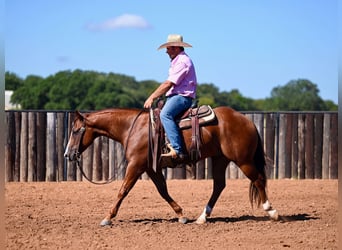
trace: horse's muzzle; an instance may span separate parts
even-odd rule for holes
[[[71,151],[66,150],[64,154],[64,157],[70,161],[77,161],[79,157],[79,153],[75,150],[71,150]]]

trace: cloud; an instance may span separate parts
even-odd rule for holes
[[[59,56],[56,58],[57,62],[61,63],[65,63],[69,62],[69,57],[67,56]]]
[[[101,23],[93,23],[89,24],[86,26],[88,30],[93,31],[103,31],[121,29],[129,28],[142,29],[146,29],[150,27],[149,23],[142,17],[137,15],[129,14],[124,14],[111,19],[109,19]]]

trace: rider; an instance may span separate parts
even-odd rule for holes
[[[195,99],[196,95],[197,80],[194,66],[191,59],[189,57],[184,51],[184,47],[192,47],[190,44],[183,42],[183,36],[176,34],[170,34],[168,37],[167,42],[161,45],[158,49],[166,48],[166,52],[169,56],[171,60],[168,77],[147,99],[144,104],[144,108],[151,108],[153,101],[164,94],[165,94],[167,99],[165,104],[161,111],[160,116],[163,126],[170,144],[168,146],[171,152],[161,155],[164,157],[169,157],[182,160],[182,159],[186,158],[186,153],[183,148],[183,142],[179,127],[174,119],[191,106],[193,99]]]

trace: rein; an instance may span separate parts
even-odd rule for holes
[[[78,150],[76,153],[76,158],[77,166],[83,177],[91,183],[93,184],[100,185],[108,184],[114,181],[115,179],[114,175],[107,180],[103,182],[96,182],[92,180],[84,173],[83,168],[80,163],[81,154],[80,154]],[[132,130],[138,118],[143,112],[143,110],[141,110],[137,115],[133,121],[133,122],[129,130],[128,137],[127,135],[126,142],[126,146],[124,149],[124,155],[126,155],[126,153],[128,145],[128,141],[130,137]],[[81,136],[79,143],[81,143],[81,141],[86,129],[85,125],[81,127],[80,132],[82,133]],[[122,160],[119,165],[120,166],[126,161],[125,157],[123,157]]]

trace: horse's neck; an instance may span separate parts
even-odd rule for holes
[[[113,110],[100,111],[96,113],[93,113],[93,116],[91,118],[93,125],[96,130],[97,134],[101,136],[105,136],[122,143],[124,142],[133,123],[138,114],[138,111],[132,110],[113,109]]]

